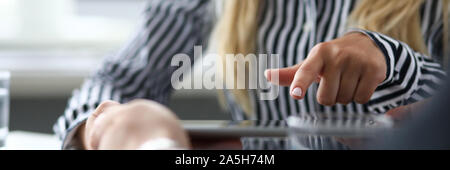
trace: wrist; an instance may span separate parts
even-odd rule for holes
[[[380,40],[383,35],[379,33],[363,29],[356,28],[352,28],[348,30],[346,34],[356,33],[360,33],[364,35],[370,39],[375,47],[377,47],[377,48],[383,57],[384,57],[386,66],[386,76],[385,80],[381,83],[380,82],[380,86],[389,83],[393,81],[394,70],[395,66],[395,60],[393,54],[390,54],[390,53],[386,47]]]

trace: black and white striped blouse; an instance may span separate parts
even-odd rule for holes
[[[54,127],[55,132],[63,139],[69,139],[78,125],[83,122],[103,100],[115,100],[123,103],[138,98],[152,99],[166,105],[172,89],[170,78],[173,71],[178,69],[170,66],[171,57],[178,53],[186,53],[193,57],[194,45],[201,45],[206,46],[212,29],[217,18],[214,4],[215,0],[151,0],[148,4],[144,14],[144,21],[132,40],[114,56],[107,57],[99,69],[87,79],[79,90],[75,90],[64,113],[58,120]],[[414,51],[406,44],[383,34],[366,30],[357,30],[366,34],[376,43],[387,59],[388,70],[387,78],[377,89],[367,104],[351,103],[347,105],[323,106],[317,103],[316,96],[317,84],[312,85],[308,91],[304,100],[295,100],[290,97],[288,87],[280,87],[280,94],[277,99],[268,101],[264,100],[258,100],[254,90],[249,93],[254,105],[255,114],[251,117],[246,116],[240,106],[235,103],[232,95],[226,91],[229,111],[233,119],[277,120],[284,119],[291,115],[295,115],[320,112],[341,114],[346,113],[383,113],[392,108],[422,100],[431,96],[445,75],[439,63],[443,56],[442,50],[443,24],[441,7],[443,2],[439,0],[426,1],[421,10],[421,28],[430,56],[424,55]],[[257,38],[257,52],[264,54],[281,54],[281,67],[286,67],[294,65],[304,60],[312,47],[318,43],[335,39],[347,31],[347,19],[358,0],[265,0],[260,14]]]

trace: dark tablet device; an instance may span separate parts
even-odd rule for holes
[[[215,120],[183,120],[182,124],[184,128],[188,133],[191,137],[198,138],[228,138],[251,137],[287,137],[287,125],[285,121],[255,121],[251,120],[237,121]]]
[[[253,120],[235,121],[217,120],[184,120],[182,123],[185,129],[191,137],[202,138],[227,138],[250,137],[286,137],[290,134],[305,135],[343,136],[353,136],[375,134],[380,131],[391,130],[393,126],[393,123],[388,116],[382,115],[362,115],[330,114],[316,114],[311,116],[292,116],[285,121],[283,120],[259,121]]]

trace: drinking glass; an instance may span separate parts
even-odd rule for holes
[[[9,112],[9,91],[10,73],[7,71],[0,71],[0,148],[4,147],[8,133]]]

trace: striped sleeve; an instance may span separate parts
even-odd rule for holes
[[[437,56],[443,53],[432,53],[431,56],[425,55],[415,51],[405,43],[394,39],[388,36],[375,32],[364,30],[360,30],[372,39],[385,55],[388,68],[385,81],[378,86],[367,106],[371,112],[379,113],[383,113],[399,106],[410,104],[431,97],[439,87],[446,75],[446,74],[438,60],[444,56]],[[438,37],[441,41],[437,41],[433,46],[440,46],[442,42],[442,36]],[[438,33],[435,33],[442,35],[442,27]]]
[[[69,100],[64,114],[60,116],[54,126],[54,131],[63,141],[63,148],[67,148],[66,144],[70,142],[74,133],[79,124],[83,123],[98,105],[103,101],[108,100],[112,100],[124,103],[134,99],[140,98],[153,100],[161,103],[166,104],[172,88],[170,79],[172,74],[177,68],[170,66],[171,58],[178,53],[182,53],[186,54],[192,58],[194,53],[194,46],[199,45],[207,45],[206,41],[212,27],[212,15],[206,13],[210,12],[210,1],[206,0],[193,0],[189,1],[167,0],[153,0],[148,2],[144,15],[144,20],[136,34],[116,55],[105,58],[101,66],[88,78],[85,81],[80,89],[74,91],[72,96]]]

